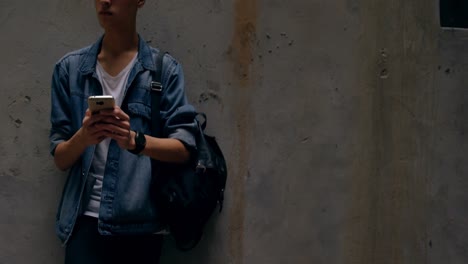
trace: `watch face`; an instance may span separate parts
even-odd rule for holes
[[[143,133],[139,132],[137,132],[135,140],[135,142],[138,148],[139,147],[143,147],[145,145],[146,141],[145,135]]]

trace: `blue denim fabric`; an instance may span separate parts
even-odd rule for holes
[[[103,183],[99,216],[99,231],[102,235],[153,233],[162,229],[157,208],[152,198],[153,194],[150,157],[144,156],[137,156],[119,148],[113,139],[110,144]],[[53,156],[58,144],[71,138],[81,126],[87,107],[87,96],[102,94],[102,89],[96,73],[96,63],[102,40],[102,36],[95,44],[65,55],[55,66],[52,81],[51,99],[52,103],[51,112],[50,151]],[[167,54],[163,61],[162,82],[164,89],[161,101],[161,113],[164,136],[179,139],[189,148],[196,148],[193,133],[196,129],[195,110],[187,101],[184,90],[184,79],[181,65]],[[151,105],[150,86],[155,70],[155,56],[159,51],[151,47],[140,37],[137,61],[132,69],[126,86],[125,97],[122,108],[130,117],[131,129],[150,134]],[[65,244],[69,238],[77,218],[82,212],[83,200],[89,196],[86,186],[91,184],[88,175],[95,148],[95,145],[87,148],[78,161],[69,171],[56,217],[56,233]]]

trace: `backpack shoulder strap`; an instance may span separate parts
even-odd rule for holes
[[[151,83],[151,132],[153,136],[161,136],[162,134],[160,111],[160,106],[161,98],[163,90],[162,81],[162,75],[163,59],[166,52],[159,51],[157,55],[155,61],[156,65],[156,70],[153,76],[153,79]]]
[[[160,50],[157,54],[155,60],[155,66],[156,70],[153,73],[151,84],[151,126],[151,136],[158,137],[162,137],[162,132],[160,111],[161,99],[164,88],[162,84],[162,78],[163,58],[166,53]],[[156,185],[161,184],[155,179],[159,179],[158,174],[159,162],[151,158],[151,168],[152,178]]]

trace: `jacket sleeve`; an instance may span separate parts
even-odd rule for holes
[[[197,114],[193,106],[188,103],[185,92],[184,77],[181,65],[178,63],[168,55],[163,58],[171,61],[164,64],[170,67],[164,67],[168,70],[163,71],[162,83],[163,81],[163,94],[161,100],[161,117],[163,124],[163,134],[165,137],[178,139],[191,151],[196,148],[196,143],[194,135],[197,131],[196,114]]]
[[[51,86],[51,110],[50,117],[51,127],[49,136],[50,144],[50,151],[51,155],[54,155],[57,145],[62,142],[68,140],[71,136],[71,124],[70,117],[71,119],[69,104],[70,106],[70,96],[68,86],[68,74],[61,64],[57,63],[54,69]]]

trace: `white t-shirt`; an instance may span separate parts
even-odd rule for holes
[[[93,217],[98,217],[100,204],[103,179],[105,173],[105,169],[109,145],[111,139],[107,138],[97,144],[90,170],[89,177],[95,177],[95,183],[91,192],[87,206],[84,214]],[[105,71],[101,64],[97,61],[97,75],[103,90],[103,95],[111,95],[114,97],[116,105],[120,107],[124,98],[125,87],[128,81],[129,76],[137,57],[138,52],[128,65],[116,76],[112,76]]]

